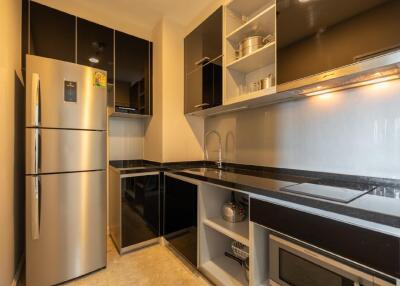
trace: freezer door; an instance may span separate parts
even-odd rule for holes
[[[58,129],[26,128],[26,174],[36,174],[83,171],[96,170],[101,170],[106,168],[106,131],[100,131]]]
[[[26,88],[26,127],[39,126],[49,128],[66,128],[81,129],[106,130],[106,115],[107,97],[106,78],[106,72],[104,71],[85,66],[75,64],[31,55],[27,55]]]
[[[64,281],[72,279],[106,266],[106,175],[104,170],[94,172],[87,172],[56,174],[36,176],[26,176],[26,286],[44,286],[57,284]]]

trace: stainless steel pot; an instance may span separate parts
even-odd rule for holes
[[[241,41],[239,45],[239,50],[235,51],[237,59],[238,58],[240,58],[250,54],[261,48],[265,45],[273,40],[273,35],[269,35],[265,37],[259,36],[251,36],[246,38]]]
[[[223,204],[222,211],[222,215],[225,220],[229,222],[234,223],[239,222],[244,220],[246,216],[244,207],[238,202],[236,202],[235,196],[235,192],[231,192],[231,201],[229,201]]]
[[[249,281],[249,258],[247,258],[243,260],[228,252],[225,252],[225,256],[230,258],[236,261],[241,265],[244,270],[246,280]]]
[[[269,74],[268,76],[260,80],[260,89],[264,89],[272,87],[273,83],[272,79],[272,74]]]

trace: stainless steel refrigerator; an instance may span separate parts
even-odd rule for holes
[[[78,277],[106,266],[106,132],[106,113],[107,99],[106,72],[98,69],[41,57],[28,55],[26,75],[26,280],[27,286],[41,286],[52,285]]]

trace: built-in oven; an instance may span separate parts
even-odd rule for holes
[[[349,286],[383,286],[394,285],[372,275],[359,270],[326,256],[282,238],[271,234],[269,238],[269,263],[270,285],[273,286]]]

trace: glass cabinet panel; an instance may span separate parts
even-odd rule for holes
[[[115,76],[115,111],[120,112],[138,114],[151,114],[151,78],[152,74],[151,67],[152,44],[148,41],[120,32],[116,31],[115,36],[116,63]]]
[[[160,214],[159,210],[160,204],[159,175],[151,175],[122,178],[121,181],[121,217],[122,227],[121,244],[122,248],[126,247],[158,237],[160,234]]]
[[[75,50],[76,36],[75,31],[76,17],[48,7],[32,1],[30,1],[30,17],[29,15],[30,23],[29,54],[71,62],[75,62]]]

